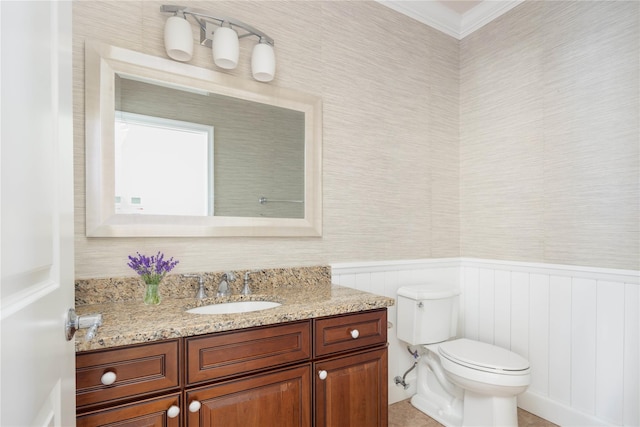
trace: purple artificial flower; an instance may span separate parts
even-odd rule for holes
[[[137,252],[137,258],[130,255],[127,257],[130,261],[127,265],[134,270],[137,274],[141,276],[145,283],[150,284],[159,284],[166,274],[172,270],[179,262],[178,259],[174,261],[173,257],[165,261],[164,258],[164,254],[159,251],[155,256],[148,257]]]

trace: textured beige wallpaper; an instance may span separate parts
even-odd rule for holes
[[[640,125],[640,2],[542,2],[528,1],[461,41],[460,168],[460,218],[461,252],[463,256],[632,269],[640,269]]]
[[[158,11],[162,2],[141,1],[113,2],[74,1],[74,67],[76,223],[76,277],[81,278],[127,275],[126,254],[161,250],[181,260],[180,271],[191,271],[312,265],[340,262],[463,256],[633,269],[640,269],[640,110],[640,2],[526,2],[460,42],[371,1],[186,2],[192,6],[240,19],[270,34],[276,41],[277,75],[273,85],[305,91],[323,97],[324,234],[322,238],[208,238],[88,239],[84,237],[84,187],[83,44],[86,37],[163,57],[162,33],[165,17]],[[250,41],[243,41],[240,67],[231,73],[249,79]],[[213,68],[209,49],[196,47],[193,64]]]
[[[76,278],[132,275],[126,264],[126,256],[137,251],[151,253],[160,250],[181,260],[177,272],[315,265],[338,262],[458,256],[460,239],[458,223],[459,211],[459,41],[371,1],[255,1],[219,1],[179,2],[223,16],[232,16],[266,32],[276,40],[277,72],[273,85],[305,91],[323,98],[324,237],[320,238],[85,238],[84,132],[84,39],[89,38],[158,56],[165,56],[162,42],[165,17],[159,12],[162,1],[73,1],[74,71]],[[230,73],[250,80],[249,60],[253,41],[242,39],[240,66]],[[192,64],[213,69],[210,49],[197,46]]]

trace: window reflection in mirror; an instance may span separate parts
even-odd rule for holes
[[[117,111],[155,118],[156,123],[163,120],[167,123],[189,123],[214,130],[212,153],[204,154],[203,148],[191,150],[183,137],[160,144],[156,136],[145,136],[143,141],[129,143],[140,148],[155,155],[129,175],[119,174],[120,181],[116,183],[116,213],[144,213],[160,215],[207,215],[243,217],[304,218],[305,117],[303,112],[202,91],[188,91],[121,75],[115,75],[115,106]],[[132,193],[120,193],[126,189],[139,185],[143,179],[157,186],[158,194],[151,200],[149,187],[145,191],[147,195],[142,198],[139,187]],[[134,164],[140,161],[128,156],[128,152],[122,151],[121,164]],[[169,195],[161,189],[176,185],[181,191],[174,187]],[[187,193],[193,193],[194,200],[186,201]],[[274,202],[260,203],[261,196]],[[163,165],[154,164],[160,157]],[[176,191],[182,192],[178,198]]]
[[[163,118],[117,111],[115,117],[115,214],[186,215],[210,215],[214,212],[213,201],[213,127],[189,122],[171,120]]]

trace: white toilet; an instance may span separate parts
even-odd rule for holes
[[[419,356],[417,393],[411,399],[412,405],[446,426],[517,426],[517,395],[525,391],[530,383],[530,366],[527,360],[513,352],[493,345],[467,339],[454,339],[456,334],[459,291],[439,285],[427,284],[401,287],[398,291],[397,324],[398,338],[412,346],[417,346]]]

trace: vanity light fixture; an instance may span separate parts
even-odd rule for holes
[[[193,39],[190,25],[183,14],[176,13],[176,14],[168,19],[165,24],[164,38],[165,46],[168,55],[173,59],[179,61],[187,61],[191,60],[193,52]]]
[[[274,79],[276,65],[274,49],[274,40],[262,32],[240,21],[225,17],[217,17],[201,11],[184,6],[170,5],[161,5],[161,12],[175,14],[167,20],[165,27],[165,46],[167,54],[171,59],[184,62],[191,60],[193,53],[193,39],[190,25],[186,18],[188,14],[196,21],[200,29],[200,44],[212,48],[214,63],[219,67],[225,69],[235,69],[239,59],[239,39],[254,36],[258,38],[258,42],[253,49],[251,66],[254,79],[263,82],[268,82]]]

